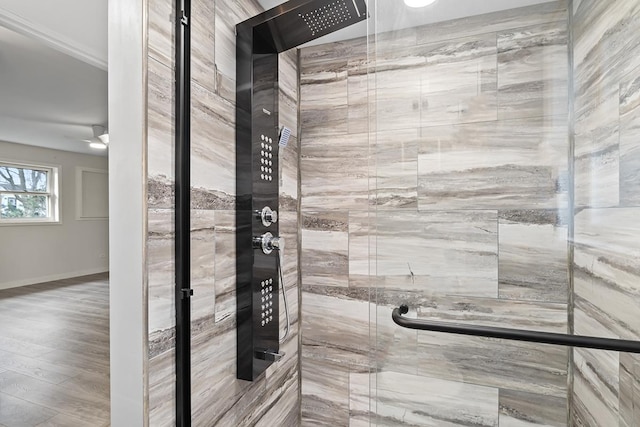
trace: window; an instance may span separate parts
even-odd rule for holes
[[[31,223],[58,222],[58,201],[57,194],[58,168],[49,166],[41,166],[0,162],[0,224],[7,223]]]

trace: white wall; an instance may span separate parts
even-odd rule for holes
[[[0,225],[0,289],[20,286],[95,273],[108,271],[108,220],[76,220],[76,166],[107,170],[108,162],[106,157],[88,155],[5,142],[0,142],[0,160],[21,161],[28,163],[42,163],[60,166],[59,175],[60,224]]]
[[[147,0],[109,0],[109,39],[108,43],[109,61],[109,123],[110,145],[109,151],[110,217],[110,333],[111,427],[142,427],[148,425],[148,382],[146,365],[148,357],[147,294],[145,258],[147,209],[146,204],[146,69]]]

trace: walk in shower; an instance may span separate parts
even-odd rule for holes
[[[211,0],[152,0],[148,8],[147,99],[145,279],[144,389],[149,426],[293,427],[430,426],[539,426],[640,427],[640,356],[630,352],[571,347],[407,328],[394,322],[393,311],[406,304],[407,313],[396,312],[396,320],[407,326],[441,323],[630,341],[625,348],[635,350],[640,334],[640,0],[438,0],[422,8],[410,8],[401,0]],[[279,129],[287,128],[288,141],[281,141]]]
[[[371,0],[368,36],[302,48],[299,54],[300,93],[301,253],[301,425],[377,426],[640,426],[640,356],[629,353],[456,335],[403,328],[392,322],[392,309],[407,303],[410,319],[630,340],[640,340],[640,19],[640,1],[490,1],[440,0],[421,9],[408,8],[401,1]]]

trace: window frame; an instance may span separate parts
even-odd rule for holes
[[[59,193],[60,185],[59,183],[61,166],[44,163],[30,163],[5,159],[0,159],[0,167],[5,167],[25,169],[40,170],[47,172],[47,190],[44,192],[36,192],[30,191],[20,192],[4,190],[0,189],[0,195],[5,194],[19,194],[39,196],[46,196],[48,201],[48,208],[49,216],[41,218],[2,218],[0,215],[0,226],[33,225],[42,225],[61,224],[60,215],[60,197]]]

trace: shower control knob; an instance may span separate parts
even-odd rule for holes
[[[271,225],[272,224],[277,223],[278,219],[278,216],[277,211],[271,210],[268,206],[263,208],[260,214],[260,218],[264,226],[267,227]]]
[[[268,232],[259,237],[254,237],[254,246],[258,248],[262,249],[263,253],[267,254],[271,254],[274,249],[282,251],[284,248],[284,239],[280,237],[276,237],[272,235],[272,233]]]

